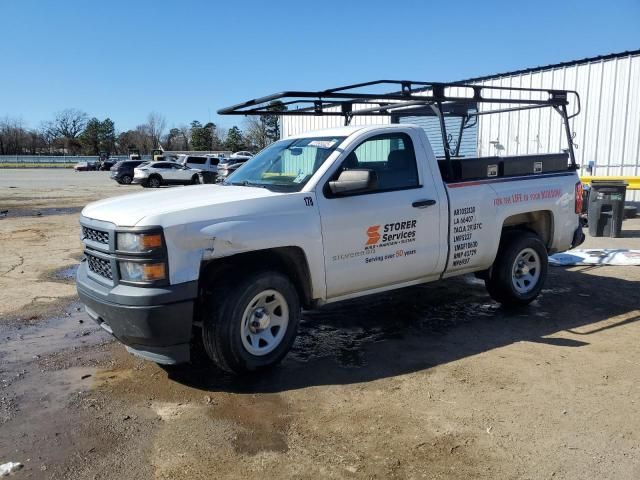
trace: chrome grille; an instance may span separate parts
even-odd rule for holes
[[[113,275],[110,261],[99,258],[89,254],[86,254],[88,265],[89,270],[96,274],[113,281]]]
[[[109,233],[105,231],[98,230],[91,228],[83,226],[82,229],[83,238],[90,240],[94,242],[106,245],[110,244],[109,243]]]

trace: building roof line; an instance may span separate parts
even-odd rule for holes
[[[534,67],[506,72],[487,75],[461,80],[460,83],[476,82],[486,80],[498,78],[519,75],[541,71],[567,67],[575,65],[589,63],[623,57],[640,55],[640,49],[626,51],[574,60],[552,64],[542,66]]]

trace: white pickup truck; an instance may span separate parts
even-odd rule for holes
[[[77,274],[77,289],[89,315],[137,355],[162,364],[189,362],[192,342],[201,340],[212,361],[224,370],[239,373],[271,366],[283,358],[293,343],[302,309],[316,308],[324,304],[475,272],[484,281],[492,298],[506,305],[526,305],[538,296],[547,275],[547,254],[566,250],[584,241],[578,214],[581,210],[581,185],[575,169],[567,166],[568,153],[517,157],[517,163],[531,166],[512,176],[493,175],[508,159],[469,159],[447,162],[436,159],[424,130],[416,125],[397,124],[360,127],[344,127],[302,134],[276,142],[255,156],[223,183],[128,195],[95,202],[85,207],[80,220],[86,255]],[[441,173],[450,168],[461,171],[457,181],[444,181]]]

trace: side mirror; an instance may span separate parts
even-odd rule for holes
[[[331,193],[337,196],[353,193],[365,192],[377,188],[377,175],[373,170],[365,169],[355,169],[353,170],[345,170],[341,172],[337,180],[328,182]]]

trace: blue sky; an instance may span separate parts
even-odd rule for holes
[[[172,1],[0,0],[0,116],[18,117],[33,128],[63,108],[78,108],[97,118],[111,117],[120,131],[142,124],[151,110],[165,115],[169,126],[211,120],[226,127],[243,123],[241,118],[216,116],[215,110],[247,99],[286,89],[317,89],[380,78],[446,81],[640,48],[640,0],[602,1],[459,1],[376,0],[218,1],[194,0]]]

